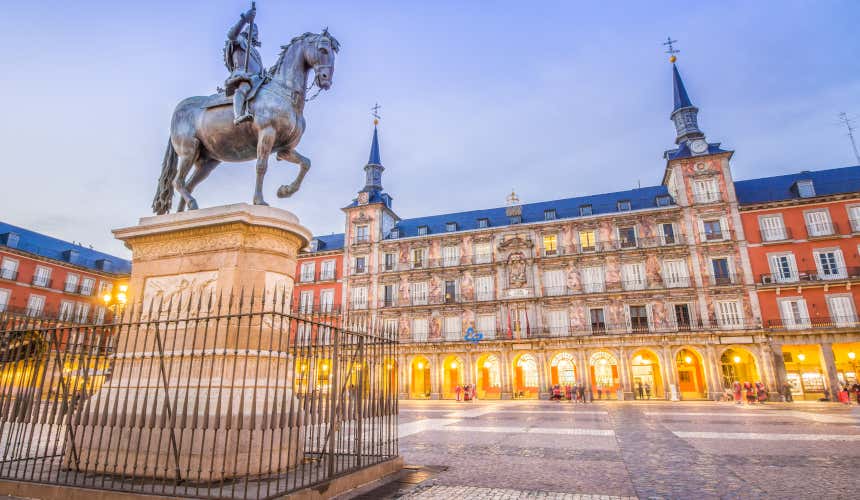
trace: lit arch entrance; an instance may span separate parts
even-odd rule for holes
[[[721,381],[723,388],[731,388],[734,381],[737,381],[741,383],[748,382],[752,384],[762,381],[759,374],[755,357],[748,350],[741,348],[729,348],[721,355]]]
[[[678,391],[682,399],[707,399],[707,386],[704,375],[703,362],[701,355],[693,349],[684,348],[677,352],[675,363],[677,367]]]
[[[456,399],[456,389],[458,386],[462,388],[465,384],[465,366],[462,360],[457,356],[453,355],[447,357],[444,361],[443,370],[442,399]]]
[[[527,399],[537,399],[539,394],[539,377],[537,360],[533,354],[525,353],[518,356],[514,362],[514,384],[514,398]]]
[[[573,355],[567,352],[560,352],[553,357],[550,364],[551,374],[551,383],[555,385],[559,384],[563,386],[572,386],[576,384],[576,367]]]
[[[410,369],[410,397],[414,399],[430,399],[431,389],[430,363],[428,359],[422,356],[416,356],[412,361]]]
[[[479,399],[500,399],[501,391],[501,363],[499,357],[495,354],[485,354],[478,359],[476,367],[477,375],[476,379],[477,383],[476,392]]]
[[[659,359],[656,354],[644,348],[633,353],[631,360],[632,384],[635,399],[664,399],[665,397]]]
[[[618,367],[617,359],[610,352],[598,351],[591,355],[589,359],[591,382],[593,397],[599,399],[617,399],[617,392],[620,386]]]

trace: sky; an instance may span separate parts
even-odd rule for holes
[[[372,130],[370,107],[381,104],[380,138],[384,189],[393,196],[395,213],[404,218],[500,206],[513,188],[526,203],[660,184],[665,166],[662,152],[673,147],[671,67],[661,44],[668,36],[678,40],[678,66],[708,139],[736,152],[731,165],[736,180],[856,164],[839,111],[860,119],[860,39],[857,35],[860,1],[589,2],[427,1],[258,0],[257,14],[266,65],[272,65],[281,46],[298,34],[327,27],[342,45],[335,64],[333,87],[306,106],[307,129],[297,149],[313,162],[301,190],[288,200],[275,197],[277,186],[292,181],[298,169],[292,163],[271,161],[264,190],[268,203],[294,212],[316,235],[343,231],[343,208],[363,186]],[[221,57],[226,32],[249,3],[235,0],[57,1],[4,2],[4,77],[0,79],[2,168],[1,220],[127,257],[129,253],[109,230],[133,225],[150,212],[174,106],[186,96],[211,94],[228,76]],[[254,170],[251,164],[222,164],[194,193],[201,207],[252,201]]]

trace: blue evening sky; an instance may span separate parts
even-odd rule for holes
[[[271,65],[280,46],[296,34],[328,27],[342,44],[331,89],[306,108],[307,131],[298,149],[314,162],[301,191],[289,200],[277,199],[275,189],[295,177],[295,165],[272,161],[264,190],[270,204],[292,210],[316,234],[342,231],[344,207],[362,186],[372,128],[369,109],[377,100],[382,106],[381,140],[384,184],[401,218],[504,205],[505,195],[514,187],[524,203],[659,184],[664,168],[661,152],[673,146],[671,70],[661,43],[668,34],[679,40],[679,66],[707,137],[736,152],[732,168],[736,179],[855,164],[844,128],[836,124],[839,111],[860,116],[860,39],[857,35],[860,1],[617,2],[315,1],[259,0],[258,15],[266,64]],[[122,255],[128,254],[108,230],[135,224],[138,217],[148,215],[175,104],[185,96],[211,93],[227,76],[221,56],[225,32],[249,3],[235,0],[177,1],[4,1],[4,75],[0,83],[4,103],[0,128],[3,157],[0,219]],[[254,172],[250,164],[221,165],[195,193],[202,207],[251,200]]]

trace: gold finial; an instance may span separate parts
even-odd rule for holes
[[[670,54],[669,62],[675,63],[677,59],[675,54],[681,52],[674,48],[672,44],[677,43],[677,40],[670,39],[672,38],[667,36],[667,41],[662,44],[669,48],[665,52]]]
[[[670,56],[669,60],[671,63],[675,63],[677,59],[676,56],[672,55],[673,56]]]
[[[517,204],[519,201],[519,199],[517,195],[513,189],[512,189],[511,193],[507,196],[506,200],[508,204],[508,205],[512,206]]]
[[[377,126],[379,122],[380,116],[378,112],[381,107],[378,103],[378,102],[371,108],[372,112],[374,126]]]

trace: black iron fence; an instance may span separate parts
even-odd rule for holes
[[[284,294],[265,293],[260,296],[181,297],[127,310],[118,321],[103,325],[71,325],[17,316],[0,325],[0,479],[169,496],[221,498],[274,498],[394,458],[398,455],[395,347],[397,333],[337,315],[290,315]]]

